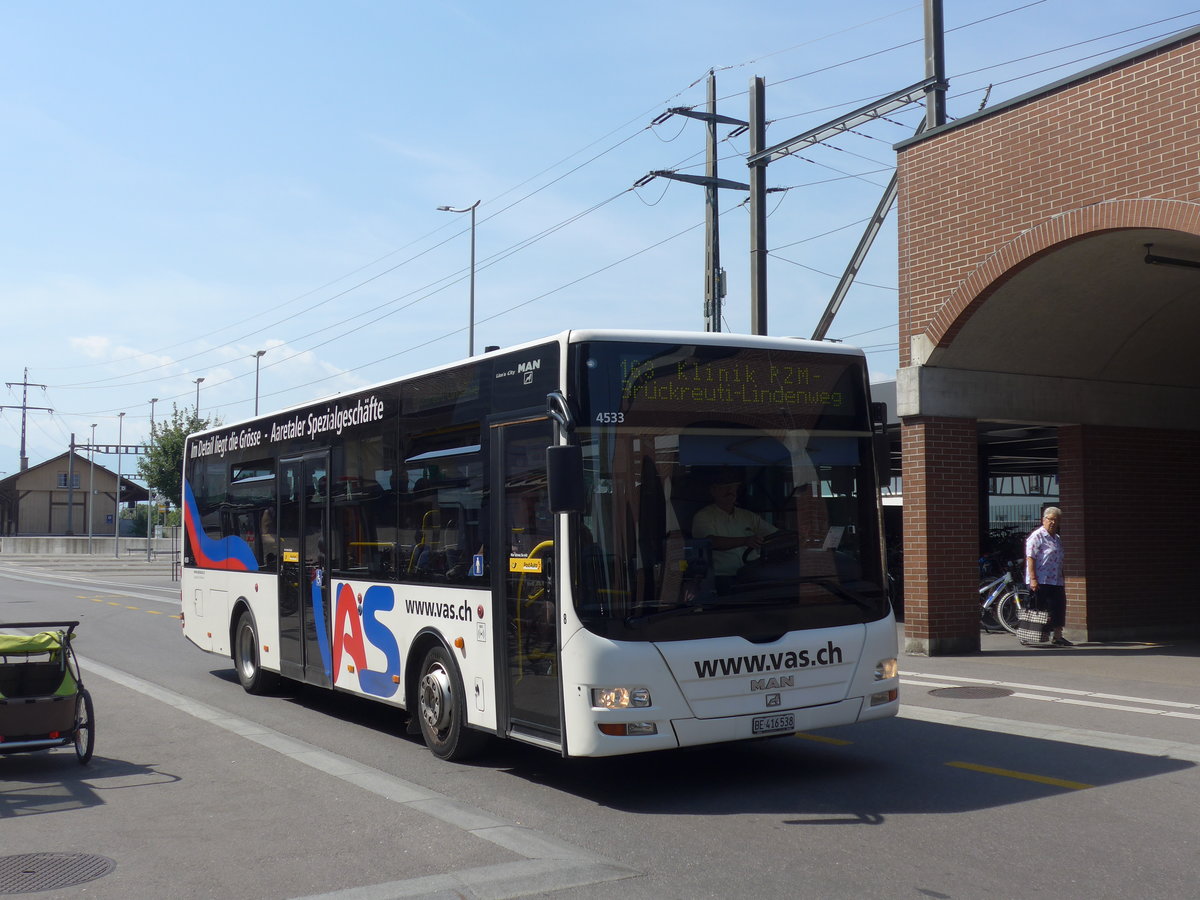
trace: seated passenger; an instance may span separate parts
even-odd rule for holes
[[[709,487],[712,503],[698,511],[693,518],[691,531],[695,539],[709,539],[712,549],[713,568],[719,591],[727,590],[747,560],[746,549],[755,550],[761,547],[766,536],[778,530],[752,511],[736,506],[741,479],[732,469],[722,469]],[[751,553],[748,558],[753,559],[755,554]]]

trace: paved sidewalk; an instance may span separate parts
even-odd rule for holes
[[[1008,633],[982,633],[980,654],[963,657],[932,657],[931,660],[971,660],[1035,671],[1044,671],[1083,677],[1094,676],[1191,688],[1200,685],[1200,639],[1182,639],[1157,642],[1081,642],[1070,648],[1024,647]],[[119,559],[96,555],[17,555],[0,553],[0,571],[7,569],[26,575],[39,572],[67,578],[90,578],[164,589],[179,589],[179,581],[173,575],[173,562],[162,559],[147,562],[141,554]],[[901,668],[913,668],[913,661],[927,658],[904,654]],[[899,623],[898,630],[901,649],[904,645],[903,623]]]
[[[1160,641],[1088,642],[1078,641],[1073,647],[1024,646],[1013,636],[1007,633],[982,633],[981,638],[981,653],[969,658],[1031,671],[1044,671],[1083,677],[1110,678],[1191,688],[1200,686],[1200,639],[1178,639]]]

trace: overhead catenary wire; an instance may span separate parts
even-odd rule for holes
[[[422,289],[416,289],[373,308],[359,313],[339,324],[347,324],[355,319],[370,315],[372,319],[350,328],[345,328],[315,344],[305,347],[261,367],[262,371],[281,365],[377,323],[381,320],[400,313],[448,288],[468,276],[462,269],[450,276],[445,276]],[[531,236],[478,262],[477,269],[484,269],[543,239],[607,205],[633,189],[628,188]],[[209,389],[251,377],[253,373],[248,372],[208,384]],[[381,314],[377,314],[382,309],[404,298],[420,293],[418,297],[403,305]],[[329,329],[323,326],[300,336],[299,341],[319,334],[328,335]],[[189,397],[191,392],[186,390],[160,399],[166,401]],[[109,410],[71,413],[75,415],[95,415],[118,412],[117,408]],[[342,374],[351,373],[370,366],[370,363],[344,370]],[[459,333],[461,328],[441,336],[446,337]]]
[[[412,259],[402,262],[375,276],[370,279],[366,280],[359,284],[355,285],[337,293],[333,296],[326,299],[312,308],[316,308],[322,305],[324,305],[338,298],[343,297],[360,288],[364,285],[381,277],[389,272],[394,271],[404,265]],[[199,358],[206,354],[214,352],[214,348],[207,348],[209,349],[202,350],[191,356],[185,357],[181,360],[173,360],[170,365],[177,365],[183,361],[189,361],[193,359]],[[357,269],[352,273],[347,274],[356,274],[360,272],[368,270],[372,266],[376,264],[381,260],[390,258],[395,253],[400,251],[397,250],[376,259],[375,261]],[[356,313],[355,316],[322,326],[325,328],[336,328],[340,326],[357,320],[359,313]],[[1038,0],[1038,2],[1023,5],[1012,10],[1008,10],[1002,13],[998,13],[997,15],[1004,15],[1009,13],[1026,9],[1032,6],[1036,6],[1045,1],[1046,0]],[[230,338],[234,341],[243,340],[249,339],[248,338],[261,333],[268,328],[273,327],[271,324],[261,329],[240,337]],[[342,276],[342,278],[329,282],[320,288],[314,289],[314,291],[307,292],[299,296],[303,297],[310,296],[315,292],[323,290],[326,286],[337,283],[348,276]],[[324,345],[325,344],[318,344],[314,347],[306,348],[287,358],[288,359],[293,359],[305,352],[311,352],[311,350],[315,349]],[[409,293],[403,294],[398,297],[393,297],[390,303],[397,303],[412,295],[410,291]],[[290,338],[286,343],[294,343],[298,341],[302,341],[311,336],[312,332],[297,338]],[[523,249],[525,245],[520,242],[511,246],[511,253],[519,252],[519,249]],[[201,336],[204,337],[212,336],[219,333],[223,333],[233,326],[227,326],[217,331],[211,332],[207,335]],[[631,140],[638,135],[636,133],[625,138],[620,142],[613,146],[619,146],[629,140]],[[351,369],[343,370],[347,372],[354,372],[372,364],[368,363],[363,366],[357,366]],[[504,209],[508,209],[527,198],[528,196],[532,196],[536,191],[526,195],[526,198],[522,198]],[[144,370],[146,372],[152,372],[161,371],[162,366],[157,366]],[[129,384],[134,384],[147,383],[160,380],[161,379],[156,378],[154,379],[150,379],[145,382],[129,382]],[[174,398],[166,398],[169,399],[176,399],[188,396],[188,392],[182,392]],[[249,377],[249,373],[229,379],[229,381],[237,380],[245,377]],[[76,389],[76,386],[70,385],[59,385],[55,387]],[[295,301],[291,300],[272,308],[277,309]],[[795,78],[807,77],[805,76],[812,73],[806,73],[806,75],[798,75],[786,80],[792,80]],[[268,368],[272,365],[279,365],[287,359],[274,363],[269,364],[265,367]],[[408,308],[410,304],[406,304],[395,311],[397,312]],[[125,376],[114,376],[108,380],[116,380],[123,377],[130,377],[127,375]],[[572,171],[576,171],[589,163],[586,161]],[[861,175],[850,175],[848,174],[843,177],[861,178]],[[486,321],[492,318],[496,318],[496,316],[505,314],[502,312],[481,321]],[[448,240],[452,239],[454,237],[464,232],[458,231],[453,234]],[[450,280],[445,286],[449,286],[451,284],[457,283],[457,281]],[[209,386],[214,387],[225,382],[217,382]],[[570,173],[566,173],[555,181],[561,180],[561,178],[565,178]],[[863,178],[864,181],[869,184],[875,184],[868,179]],[[441,230],[441,228],[447,227],[449,226],[441,226],[439,229],[435,229],[431,234]],[[107,412],[101,412],[99,413],[90,413],[94,415],[103,415]],[[510,189],[507,193],[499,195],[502,197],[509,193],[515,189]],[[865,57],[856,57],[856,59],[848,62],[857,61]],[[111,363],[98,363],[89,365],[102,365],[109,364]],[[498,215],[505,210],[499,210],[493,215]],[[108,385],[108,387],[116,387],[123,386],[125,385]],[[444,277],[444,279],[450,279],[454,276],[449,275]],[[544,169],[539,175],[551,170],[549,169]],[[836,171],[838,171],[829,165],[825,167]],[[250,317],[252,318],[243,321],[247,322],[253,320],[255,317]],[[577,153],[572,155],[572,157],[567,157],[567,159],[571,159],[575,154],[583,151],[577,151]],[[544,190],[546,186],[543,186],[537,190]],[[265,314],[266,311],[263,313],[256,314],[256,317],[261,315]],[[405,247],[412,246],[412,243],[405,245]],[[448,335],[458,333],[456,332],[449,332]],[[958,27],[960,28],[969,27],[966,25]],[[782,203],[784,199],[780,198],[780,203]],[[1030,77],[1028,74],[1021,77]],[[179,346],[178,344],[174,345],[171,345],[172,347]],[[1065,63],[1061,65],[1068,65],[1071,63]],[[820,163],[813,163],[819,165],[825,165]],[[529,182],[522,182],[522,185],[526,184]],[[634,254],[627,258],[638,255]],[[776,51],[780,53],[787,51]],[[817,70],[820,71],[827,71],[828,69],[823,70]],[[627,127],[628,123],[626,123],[626,126],[620,126],[623,127]],[[610,135],[616,132],[609,132]],[[986,19],[977,21],[987,21]],[[975,70],[976,72],[985,70]],[[431,284],[436,284],[439,282],[434,282]],[[914,42],[908,42],[909,45]],[[793,186],[793,189],[799,186]],[[195,340],[195,338],[191,338],[190,340]],[[1079,44],[1071,45],[1072,46],[1076,46]],[[995,16],[987,18],[995,18]],[[879,52],[887,52],[885,50]],[[1016,81],[1020,79],[1012,79]],[[783,82],[775,82],[779,84]],[[805,160],[809,162],[813,160]],[[873,175],[877,173],[869,173]],[[536,178],[540,176],[532,176]],[[419,291],[423,289],[415,289]],[[645,202],[643,198],[638,198],[643,200]],[[974,22],[969,24],[975,24]],[[951,30],[957,30],[956,28]],[[1047,51],[1048,53],[1053,51]],[[767,55],[773,55],[772,53]],[[859,136],[865,136],[864,134]],[[610,152],[609,150],[604,152]],[[837,178],[832,180],[838,180]],[[552,185],[555,182],[551,182]],[[656,244],[651,246],[657,246]],[[418,255],[424,255],[423,253]],[[790,260],[784,260],[790,262]],[[570,282],[571,284],[576,282]],[[418,303],[419,301],[413,301]],[[520,308],[519,306],[514,308]]]
[[[359,267],[344,275],[325,283],[322,287],[317,288],[293,298],[284,301],[276,305],[238,322],[215,329],[200,336],[200,339],[211,337],[250,322],[270,312],[289,308],[297,300],[311,295],[343,280],[348,277],[368,269],[379,262],[390,257],[404,247],[397,250],[392,251],[361,267]],[[310,306],[303,310],[299,311],[300,314],[308,313],[345,295],[366,285],[424,255],[434,248],[429,249],[407,259],[351,286],[328,297]],[[636,118],[628,121],[617,128],[607,133],[604,137],[600,138],[576,152],[566,157],[523,182],[518,187],[522,186],[532,180],[573,158],[579,154],[605,138],[608,137],[637,120]],[[230,341],[237,342],[244,341],[273,327],[276,327],[291,318],[289,315],[288,319],[281,320],[277,320],[253,331],[229,339]],[[161,369],[161,364],[143,369],[138,372],[126,373],[122,375],[105,377],[102,381],[117,382],[121,379]],[[152,357],[166,352],[166,351],[182,345],[188,343],[196,338],[194,338],[172,344],[160,349],[139,354],[136,358]],[[589,160],[559,178],[548,183],[552,184],[586,164],[603,155],[611,151],[633,137],[631,135]],[[891,16],[885,16],[879,18],[845,28],[826,36],[826,38],[831,37],[848,32]],[[529,197],[548,186],[544,185],[536,191],[531,192],[520,199],[513,204],[485,217],[483,222],[501,213]],[[197,358],[211,351],[207,350],[203,350],[178,359],[173,359],[170,364],[174,365]],[[96,366],[109,364],[111,363],[91,363],[68,367],[60,367],[69,369],[90,368]],[[423,237],[404,245],[406,247],[411,246],[415,243],[448,226],[440,226],[431,232]],[[825,38],[813,39],[789,49],[795,49],[801,46],[805,46],[814,42]],[[776,51],[766,55],[773,56],[788,51]],[[498,196],[503,197],[515,189],[511,189]],[[59,385],[65,387],[75,387],[79,385],[69,384]],[[54,367],[45,367],[48,371],[58,370]],[[439,246],[447,241],[443,241],[434,246]],[[690,87],[699,82],[693,82]],[[1044,2],[1044,0],[1037,0],[1037,2]],[[329,327],[336,327],[336,323]],[[1035,3],[1026,5],[1037,5]],[[135,384],[140,382],[131,382]]]
[[[431,250],[451,240],[456,234],[452,235],[433,247],[428,249],[384,270],[345,289],[323,299],[299,312],[302,315],[312,311],[339,298],[343,297],[352,292],[403,266],[424,255]],[[118,382],[114,386],[120,386],[127,383],[130,384],[145,383],[147,382],[127,382],[122,380],[138,374],[160,371],[164,366],[160,364],[132,373],[126,373],[122,375],[112,376],[107,376],[106,378],[90,381],[85,387],[94,387],[98,386],[103,382]],[[539,188],[539,191],[565,177],[590,162],[609,152],[629,140],[636,135],[630,135],[604,151],[581,164],[558,178]],[[277,320],[264,326],[254,331],[239,337],[232,338],[233,341],[244,341],[273,327],[277,327],[282,324],[292,319],[292,314],[286,318],[281,320]],[[1014,8],[984,19],[976,20],[975,22],[964,25],[952,30],[956,30],[967,27],[980,22],[987,21],[998,16],[1021,10],[1045,1],[1043,0],[1037,0],[1037,2]],[[205,349],[178,359],[172,359],[168,365],[179,365],[185,362],[201,357],[213,351],[209,349]],[[484,221],[498,215],[517,203],[521,202],[538,191],[536,191],[528,194],[509,206],[485,217]],[[236,325],[221,328],[202,336],[202,338],[226,331],[231,327],[236,327]],[[271,308],[273,310],[284,308],[289,308],[289,305],[295,301],[286,301]],[[865,57],[855,57],[855,59],[844,61],[835,65],[839,66],[861,59]],[[877,52],[886,52],[891,49],[896,49],[896,47],[903,46],[913,42],[907,42],[903,45],[895,45],[890,48],[884,48],[884,50]],[[571,159],[581,151],[577,151],[576,153],[569,156],[554,165],[558,165],[567,160]],[[364,267],[358,267],[352,274],[362,271],[375,263],[371,263]],[[796,78],[805,77],[811,73],[805,73],[804,75],[794,76],[788,79],[784,79],[784,81],[794,80]],[[247,322],[251,321],[255,318],[259,317],[264,313],[259,313],[242,321]],[[163,352],[162,349],[158,351],[152,351],[142,356],[151,356]],[[83,387],[84,385],[69,384],[59,385],[61,387]],[[852,30],[858,26],[851,26],[847,29],[844,29],[837,33],[843,33],[848,30]],[[325,327],[337,327],[343,323],[336,322]],[[623,126],[619,126],[619,128],[609,132],[609,135],[613,134]],[[326,283],[326,285],[333,284],[342,278]],[[542,170],[543,175],[547,171],[554,167],[552,167]],[[383,257],[377,259],[384,259],[393,254],[388,254]],[[312,292],[308,292],[302,296],[309,296]],[[97,363],[92,365],[103,365],[103,363]],[[180,345],[176,344],[170,347],[172,348]],[[433,233],[441,229],[435,229]],[[813,70],[816,71],[826,71],[824,70]],[[405,246],[411,246],[411,243]],[[346,322],[351,320],[342,320]],[[348,276],[341,276],[344,278]],[[293,315],[296,314],[294,310]],[[588,147],[592,146],[595,142]],[[807,160],[811,162],[813,160]],[[499,196],[505,196],[503,194]],[[537,176],[532,176],[536,178]],[[528,183],[528,181],[523,183]]]

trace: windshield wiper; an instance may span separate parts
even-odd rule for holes
[[[718,598],[690,602],[636,616],[627,616],[624,621],[627,627],[636,628],[651,622],[714,610],[741,610],[771,606],[788,606],[798,603],[798,596],[781,596],[773,590],[770,594],[755,596],[754,592],[728,594]],[[797,579],[797,583],[815,584],[824,589],[838,600],[851,603],[863,609],[874,610],[874,604],[869,600],[844,588],[836,582],[822,576],[805,576]]]
[[[714,599],[708,600],[694,601],[665,609],[636,616],[628,616],[625,620],[626,626],[635,628],[653,621],[718,609],[735,609],[744,605],[741,601],[725,599]]]
[[[873,608],[873,604],[859,595],[847,590],[837,583],[825,578],[812,577],[800,580],[816,584],[825,589],[839,599],[853,603],[861,608],[869,610]]]

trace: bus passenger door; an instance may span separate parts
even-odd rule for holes
[[[279,570],[279,608],[281,671],[285,676],[308,683],[329,687],[332,683],[332,665],[330,649],[330,587],[328,567],[329,515],[328,454],[324,452],[280,461]]]
[[[499,468],[494,483],[500,487],[493,507],[495,551],[493,555],[494,595],[503,599],[503,633],[497,635],[503,670],[499,677],[507,696],[507,714],[501,725],[508,734],[516,734],[544,745],[561,746],[560,681],[555,574],[554,518],[549,511],[546,469],[546,449],[553,437],[550,419],[540,418],[493,427],[493,464]]]

